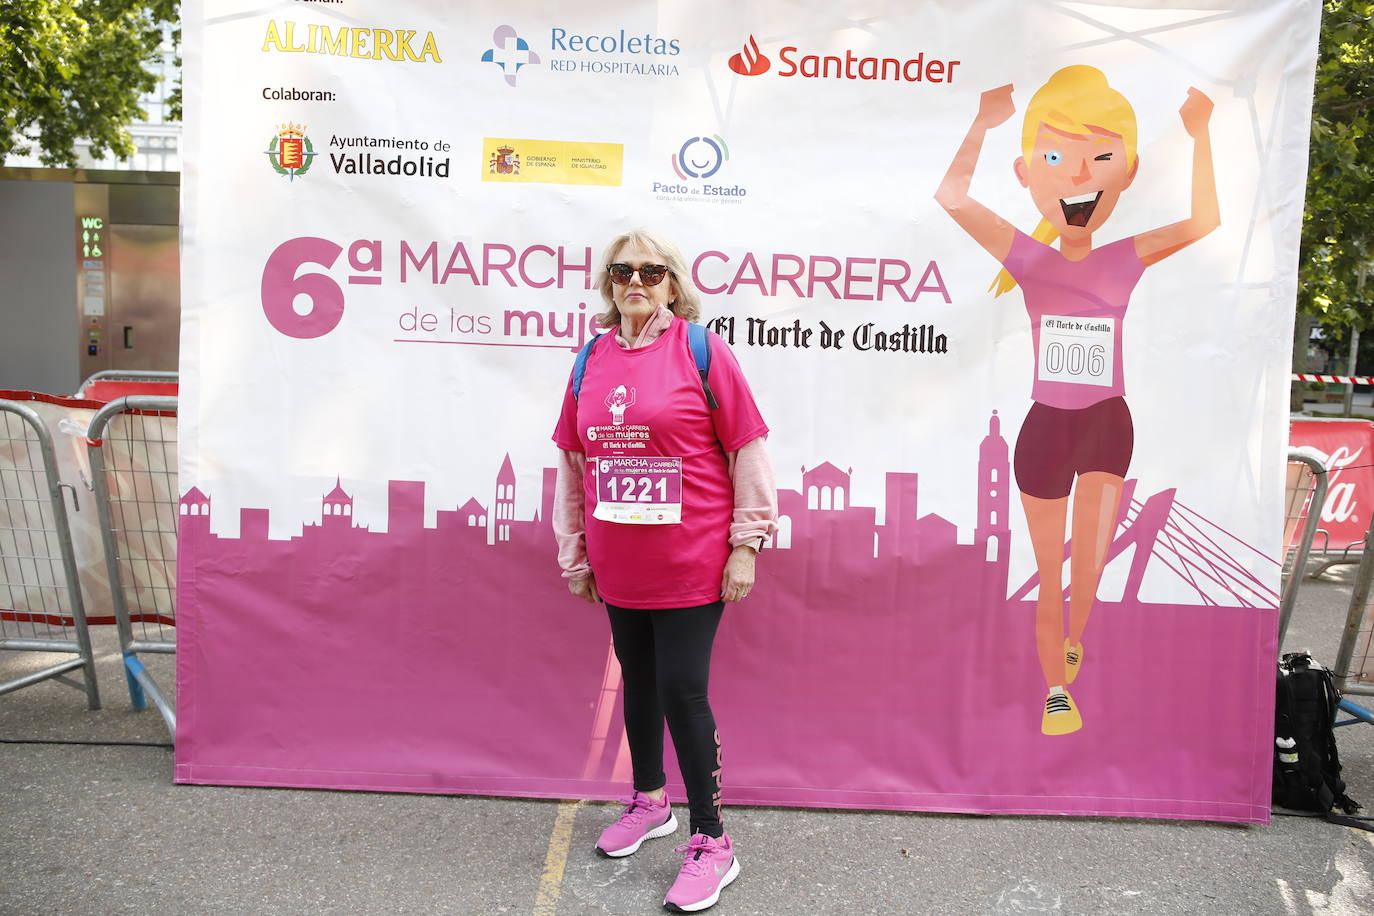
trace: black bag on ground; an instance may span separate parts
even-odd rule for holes
[[[1276,805],[1295,810],[1315,812],[1332,822],[1368,829],[1373,829],[1364,819],[1348,818],[1331,812],[1337,806],[1348,816],[1362,807],[1346,795],[1334,730],[1334,721],[1340,697],[1329,671],[1313,661],[1307,653],[1284,654],[1278,666],[1276,693],[1272,802]]]

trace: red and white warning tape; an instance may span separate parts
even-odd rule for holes
[[[1314,374],[1300,374],[1294,373],[1290,378],[1295,381],[1318,381],[1326,383],[1334,383],[1364,385],[1374,385],[1374,377],[1324,375]]]

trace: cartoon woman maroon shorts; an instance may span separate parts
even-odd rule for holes
[[[1035,631],[1037,653],[1047,689],[1041,727],[1045,735],[1063,735],[1082,729],[1081,711],[1068,690],[1086,661],[1083,637],[1114,531],[1135,437],[1123,378],[1124,321],[1132,292],[1145,269],[1205,236],[1220,224],[1208,126],[1213,102],[1192,88],[1179,112],[1185,129],[1193,139],[1191,216],[1176,223],[1095,247],[1093,238],[1139,173],[1135,114],[1129,102],[1092,66],[1069,66],[1058,71],[1031,97],[1023,118],[1020,155],[1012,169],[1044,218],[1032,234],[1027,236],[968,195],[986,132],[1008,120],[1015,111],[1011,84],[983,92],[976,117],[935,195],[952,219],[1004,266],[992,287],[998,297],[1019,285],[1031,324],[1035,371],[1031,405],[1015,445],[1014,467],[1039,576]],[[1066,531],[1072,500],[1069,602],[1065,623],[1062,574]]]

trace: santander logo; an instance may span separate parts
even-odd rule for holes
[[[771,61],[761,53],[755,38],[751,34],[743,47],[742,51],[730,57],[728,63],[731,70],[738,74],[745,76],[757,76],[769,70]]]
[[[825,48],[829,53],[806,51],[793,44],[778,48],[777,55],[779,63],[774,75],[780,78],[831,79],[909,83],[949,84],[953,82],[956,69],[962,60],[941,58],[925,50],[921,50],[911,57],[881,57],[857,55],[852,49]],[[737,74],[745,76],[760,76],[772,68],[772,61],[762,54],[755,38],[751,33],[741,51],[728,58],[728,67]]]

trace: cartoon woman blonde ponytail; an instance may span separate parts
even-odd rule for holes
[[[1022,155],[1028,158],[1032,156],[1041,125],[1047,125],[1069,133],[1087,135],[1094,128],[1121,136],[1126,153],[1128,167],[1133,167],[1137,157],[1137,125],[1133,108],[1123,95],[1109,85],[1104,74],[1093,66],[1075,65],[1057,70],[1032,97],[1026,108],[1022,130]],[[1047,245],[1052,244],[1059,234],[1048,220],[1042,219],[1032,234],[1032,238]],[[1004,268],[995,278],[990,288],[997,297],[1015,288],[1016,282]]]

